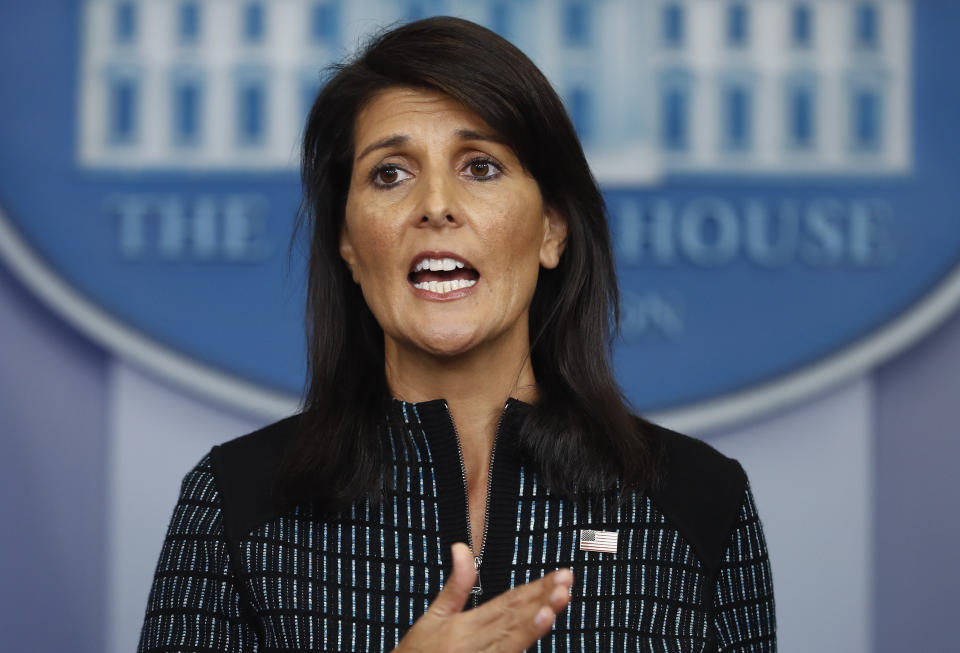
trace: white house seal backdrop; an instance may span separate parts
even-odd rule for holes
[[[637,408],[694,428],[729,423],[794,399],[870,366],[912,341],[948,313],[960,296],[957,268],[960,239],[955,213],[957,187],[930,173],[954,145],[943,137],[950,117],[927,105],[922,125],[913,122],[914,111],[955,79],[920,86],[915,79],[913,7],[911,0],[782,2],[767,0],[733,2],[644,0],[472,2],[153,0],[88,0],[76,4],[76,41],[39,43],[32,74],[8,82],[12,108],[44,106],[47,120],[7,121],[0,129],[4,150],[0,249],[26,282],[104,345],[196,391],[265,415],[284,414],[295,405],[304,377],[301,256],[286,253],[298,199],[298,143],[307,111],[323,80],[323,70],[384,25],[437,13],[457,14],[487,25],[525,50],[544,70],[564,98],[608,201],[624,300],[624,318],[615,356],[619,378]],[[57,193],[41,192],[55,180]]]

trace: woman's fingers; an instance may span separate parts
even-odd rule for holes
[[[556,615],[568,605],[573,576],[569,569],[561,569],[538,580],[515,588],[463,615],[474,621],[477,627],[476,651],[490,649],[508,651],[523,651],[550,631]]]
[[[552,608],[554,613],[564,609],[569,601],[569,594],[573,579],[572,572],[568,569],[563,569],[552,572],[535,581],[516,587],[470,612],[485,622],[497,619],[497,612],[494,608],[517,610],[539,608],[545,606]]]
[[[462,611],[469,596],[476,579],[476,572],[473,562],[473,557],[468,547],[462,543],[455,543],[452,547],[453,567],[450,577],[429,607],[429,611],[440,617],[447,617]]]
[[[551,593],[550,602],[556,614],[562,611],[568,604],[570,599],[573,576],[571,569],[565,569],[556,570],[554,581],[555,585]]]
[[[472,555],[466,544],[458,543],[452,546],[453,568],[443,588],[424,615],[417,621],[399,644],[396,651],[412,652],[433,651],[452,651],[463,652],[496,651],[504,653],[521,653],[549,632],[556,615],[568,605],[573,576],[569,568],[553,572],[540,579],[513,589],[468,612],[462,612],[476,578]]]

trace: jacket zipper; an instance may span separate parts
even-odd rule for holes
[[[508,404],[505,405],[497,425],[488,471],[485,508],[484,515],[484,526],[481,541],[479,555],[474,552],[474,565],[477,575],[476,584],[471,590],[471,599],[473,607],[477,607],[479,603],[479,598],[483,591],[480,577],[480,573],[489,525],[490,500],[492,488],[493,468],[501,428]],[[449,411],[449,406],[444,402],[456,437],[458,455],[464,492],[465,511],[468,546],[473,553],[473,544],[469,505],[469,499],[463,454],[456,425]]]

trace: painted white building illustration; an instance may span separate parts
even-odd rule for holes
[[[212,0],[84,0],[80,59],[78,161],[85,168],[124,170],[284,171],[298,168],[298,144],[309,105],[321,85],[321,70],[355,49],[369,33],[392,23],[440,13],[461,16],[486,25],[517,44],[542,68],[565,100],[599,180],[611,185],[649,183],[670,172],[735,175],[838,174],[903,174],[911,169],[912,0]]]

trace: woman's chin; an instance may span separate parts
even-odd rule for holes
[[[419,348],[425,353],[439,357],[451,358],[467,354],[471,352],[476,347],[476,343],[470,340],[451,339],[438,342],[434,342],[426,343]]]
[[[440,357],[455,357],[469,353],[482,343],[482,339],[475,332],[466,332],[462,330],[453,330],[451,331],[435,332],[420,335],[411,339],[411,344],[416,348],[427,354]]]

